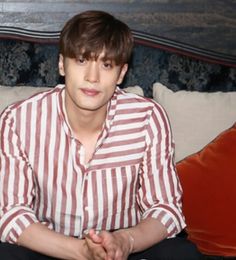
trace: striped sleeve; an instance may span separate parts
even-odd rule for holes
[[[146,136],[147,148],[143,160],[142,168],[140,176],[140,183],[141,183],[138,195],[139,204],[143,212],[142,218],[152,217],[158,219],[166,228],[168,233],[168,237],[171,237],[180,232],[185,227],[185,223],[182,211],[182,204],[181,200],[182,194],[182,190],[176,172],[173,158],[174,148],[171,131],[168,119],[166,114],[162,107],[155,103],[154,104],[154,108],[151,113],[147,127],[147,132]]]
[[[1,241],[6,242],[15,243],[20,235],[29,225],[38,221],[33,211],[33,203],[34,195],[32,170],[29,165],[20,141],[16,131],[14,118],[10,109],[6,109],[2,115],[0,121],[0,127],[1,131],[0,140],[0,233]]]

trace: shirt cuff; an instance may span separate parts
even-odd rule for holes
[[[33,211],[32,212],[29,208],[23,207],[19,208],[15,208],[9,211],[3,216],[2,217],[0,223],[1,229],[0,227],[1,239],[2,242],[17,243],[17,241],[19,237],[26,228],[32,224],[35,223],[39,222],[35,215]]]
[[[151,218],[149,217],[154,218],[156,219],[165,226],[168,234],[168,238],[174,237],[174,236],[182,231],[185,227],[186,225],[183,216],[179,214],[173,214],[169,211],[164,209],[150,209],[143,213],[142,218],[142,219]]]

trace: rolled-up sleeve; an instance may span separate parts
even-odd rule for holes
[[[0,121],[0,237],[2,242],[16,243],[22,232],[31,224],[38,222],[33,209],[34,194],[35,194],[32,170],[30,166],[22,144],[16,130],[15,120],[9,109],[6,109],[1,116]]]
[[[152,217],[158,219],[166,228],[168,233],[168,237],[173,237],[185,227],[185,222],[182,210],[182,190],[176,171],[173,157],[174,155],[174,146],[169,121],[166,113],[160,105],[154,103],[154,107],[150,115],[147,127],[146,141],[147,145],[140,176],[140,187],[138,195],[138,199],[140,207],[143,213],[142,218]]]

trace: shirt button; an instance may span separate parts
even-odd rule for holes
[[[87,207],[86,205],[85,210],[88,211],[89,209],[88,205]]]

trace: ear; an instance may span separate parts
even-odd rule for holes
[[[121,68],[120,74],[118,80],[117,81],[117,85],[121,84],[123,80],[128,69],[128,64],[126,64],[128,63],[124,64]]]
[[[65,76],[64,63],[64,58],[62,54],[60,54],[59,57],[58,66],[59,70],[59,74],[62,76]]]

